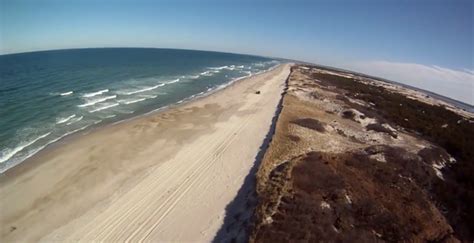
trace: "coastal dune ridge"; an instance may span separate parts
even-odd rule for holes
[[[0,202],[3,206],[1,217],[1,238],[7,242],[58,241],[212,241],[224,221],[227,206],[237,194],[250,170],[254,165],[256,156],[270,128],[290,70],[290,64],[281,64],[271,70],[236,80],[229,84],[222,84],[210,92],[202,92],[198,99],[189,99],[177,105],[122,122],[101,127],[83,135],[74,136],[58,145],[42,151],[19,165],[3,173],[0,179]]]

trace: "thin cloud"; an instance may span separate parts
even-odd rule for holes
[[[438,66],[430,66],[413,63],[400,63],[384,61],[372,61],[370,62],[358,62],[345,65],[346,68],[395,81],[430,91],[473,105],[474,105],[474,70],[467,69],[461,70],[456,70]]]

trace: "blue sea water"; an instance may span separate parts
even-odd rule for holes
[[[0,55],[0,174],[18,164],[44,148],[68,135],[94,127],[118,121],[165,107],[206,93],[224,86],[237,79],[261,72],[279,64],[278,60],[254,56],[212,52],[184,50],[141,48],[98,48],[48,51],[7,55]]]

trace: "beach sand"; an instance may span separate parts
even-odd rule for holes
[[[284,88],[285,81],[290,71],[286,63],[271,71],[241,80],[211,95],[169,109],[117,124],[103,127],[83,135],[78,135],[42,152],[0,176],[0,242],[60,241],[103,241],[107,242],[138,241],[211,241],[223,223],[226,206],[233,200],[254,163],[260,148],[269,130]]]

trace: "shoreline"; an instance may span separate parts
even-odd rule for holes
[[[253,77],[255,77],[273,70],[284,64],[285,63],[281,63],[262,71],[253,74],[236,78],[218,86],[206,92],[202,92],[185,98],[173,103],[139,114],[135,114],[131,113],[127,118],[127,116],[122,119],[102,124],[92,124],[83,129],[64,136],[53,142],[46,145],[45,147],[34,153],[22,161],[0,172],[0,183],[3,175],[8,173],[8,171],[17,170],[23,170],[21,169],[14,169],[21,166],[24,167],[24,164],[31,163],[30,160],[35,160],[35,157],[47,152],[49,150],[68,142],[72,141],[77,138],[95,131],[120,124],[125,122],[129,122],[144,117],[156,115],[161,112],[165,112],[171,109],[174,109],[199,99],[204,98],[229,87],[240,81]]]
[[[221,225],[225,207],[234,197],[248,171],[268,128],[281,95],[282,86],[289,71],[289,64],[281,64],[271,70],[235,81],[223,88],[197,98],[150,113],[137,116],[114,125],[110,124],[66,137],[2,174],[0,180],[1,199],[6,213],[2,215],[1,238],[9,241],[66,240],[113,240],[116,233],[132,230],[134,235],[146,237],[162,240],[211,240]],[[147,229],[148,225],[142,226],[117,225],[122,217],[139,218],[148,215],[155,217],[161,215],[162,226],[154,236],[148,236],[158,230],[153,228]],[[159,213],[148,212],[148,204],[156,204],[158,208],[169,207],[166,211]],[[133,213],[116,214],[132,206],[128,202],[135,201]],[[192,225],[189,232],[179,233],[184,222]],[[147,200],[151,200],[142,208],[135,206]],[[92,221],[105,227],[89,227]],[[255,89],[262,90],[262,94],[255,94]],[[209,202],[214,202],[212,208],[207,208]],[[182,219],[181,224],[176,225],[176,219]],[[110,233],[95,233],[95,229]],[[118,217],[117,222],[108,219]],[[175,202],[168,206],[169,199]],[[79,232],[92,232],[85,235]]]

